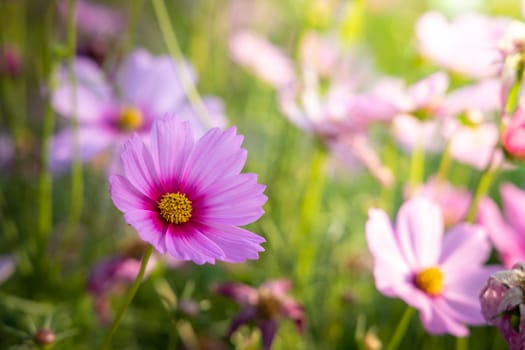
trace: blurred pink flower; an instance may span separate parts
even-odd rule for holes
[[[281,50],[272,45],[264,39],[250,32],[242,31],[232,37],[231,46],[233,57],[237,62],[250,68],[259,76],[276,88],[278,96],[280,110],[297,127],[318,136],[335,155],[339,161],[364,164],[379,181],[386,185],[391,184],[393,176],[390,171],[381,165],[379,157],[366,139],[369,127],[372,123],[389,121],[399,110],[389,99],[371,91],[359,91],[364,75],[370,71],[368,63],[363,60],[359,61],[337,45],[336,40],[330,37],[321,37],[313,32],[308,32],[302,39],[300,47],[300,58],[297,68],[299,75],[295,76],[294,67],[290,58],[284,55]],[[326,81],[328,88],[323,88]]]
[[[196,141],[189,123],[170,116],[154,122],[147,143],[136,134],[128,141],[122,154],[123,175],[111,175],[110,180],[110,193],[115,206],[123,212],[126,222],[134,227],[143,240],[150,243],[161,253],[167,253],[181,260],[191,260],[197,264],[214,263],[216,259],[231,262],[243,262],[248,259],[258,259],[258,253],[264,250],[260,245],[265,239],[237,226],[252,223],[264,214],[262,206],[268,198],[263,194],[265,186],[257,183],[257,174],[240,174],[246,161],[247,153],[241,146],[243,137],[236,134],[235,127],[223,132],[215,127]]]
[[[241,325],[254,321],[261,332],[263,345],[263,349],[270,349],[278,326],[277,321],[282,318],[288,318],[294,322],[299,332],[303,334],[305,327],[305,315],[301,305],[287,294],[292,286],[290,281],[286,279],[272,280],[267,281],[261,285],[257,289],[247,285],[236,283],[227,283],[214,286],[213,290],[217,293],[232,299],[239,303],[243,308],[232,322],[227,333],[229,338]]]
[[[501,83],[499,79],[484,79],[478,82],[458,88],[446,95],[440,105],[439,114],[445,117],[456,117],[464,113],[470,113],[473,111],[478,111],[484,113],[489,113],[499,111],[502,106],[500,102],[499,95],[501,87]]]
[[[195,115],[186,99],[177,74],[178,69],[191,69],[187,62],[175,62],[168,56],[154,57],[144,50],[139,49],[132,52],[117,69],[115,82],[109,80],[95,63],[84,58],[77,58],[74,68],[77,83],[75,89],[72,85],[65,68],[58,73],[58,87],[52,95],[52,107],[64,117],[70,118],[77,117],[79,124],[77,138],[81,159],[86,162],[107,148],[120,149],[128,137],[134,132],[142,134],[148,131],[153,121],[167,113],[176,113],[179,118],[189,120],[197,137],[201,135],[207,130]],[[53,169],[60,170],[66,167],[74,157],[75,134],[71,128],[67,128],[55,135],[52,144],[51,165]],[[215,125],[221,127],[225,125],[225,119],[222,113],[222,106],[219,100],[207,98],[204,102]]]
[[[392,131],[396,139],[403,148],[411,150],[417,147],[422,147],[427,151],[432,152],[436,152],[442,149],[444,145],[444,141],[441,132],[441,121],[437,118],[439,110],[449,84],[449,78],[444,72],[437,72],[418,81],[407,89],[402,81],[395,79],[386,79],[381,82],[375,90],[390,100],[398,107],[399,112],[394,118],[392,122]]]
[[[296,79],[291,60],[279,49],[263,38],[254,33],[244,30],[240,30],[232,35],[229,42],[231,57],[236,63],[246,67],[252,71],[257,76],[275,88],[279,88],[287,85],[291,83]]]
[[[338,46],[333,38],[324,38],[318,35],[314,32],[308,32],[302,37],[299,49],[301,65],[309,68],[317,72],[319,76],[328,78],[332,77],[336,74],[335,70],[341,65],[342,54]]]
[[[125,23],[123,14],[119,10],[100,4],[84,0],[78,0],[76,3],[75,24],[81,31],[90,33],[90,35],[97,36],[118,36],[124,31]],[[67,18],[69,10],[69,5],[71,3],[67,0],[60,0],[58,4],[58,9],[60,14],[63,18]]]
[[[511,157],[516,159],[525,160],[525,111],[522,106],[519,106],[514,112],[508,121],[504,128],[501,142],[504,149]]]
[[[19,48],[17,46],[10,44],[4,44],[0,49],[0,75],[5,77],[14,78],[21,74],[23,69],[22,58]]]
[[[366,226],[366,235],[369,249],[374,257],[374,276],[377,289],[383,294],[390,297],[399,297],[411,306],[418,309],[424,328],[431,334],[451,334],[457,336],[465,336],[469,333],[466,325],[479,325],[484,323],[477,298],[479,290],[494,269],[481,265],[490,255],[490,245],[482,228],[477,226],[466,224],[456,225],[445,234],[443,232],[443,219],[439,206],[427,198],[414,198],[404,203],[399,211],[394,229],[387,215],[383,210],[371,209]]]
[[[493,200],[487,200],[481,204],[478,211],[479,221],[487,230],[489,236],[499,254],[500,259],[507,268],[509,268],[518,262],[525,261],[525,218],[523,214],[525,211],[525,191],[510,183],[505,183],[500,187],[503,205],[503,217]]]
[[[455,187],[445,180],[441,180],[435,177],[433,177],[420,187],[413,193],[413,196],[418,197],[424,197],[434,201],[440,208],[443,215],[443,221],[446,227],[454,226],[465,219],[471,200],[471,196],[470,192],[463,188]]]
[[[482,312],[487,322],[497,327],[506,341],[510,350],[523,350],[525,347],[525,292],[524,288],[525,284],[525,266],[522,262],[513,266],[511,270],[496,272],[489,278],[479,295]]]
[[[437,12],[433,11],[423,14],[416,23],[416,33],[420,53],[440,66],[471,77],[480,78],[496,75],[501,68],[502,58],[498,48],[498,42],[511,21],[504,18],[492,18],[476,13],[468,13],[460,15],[450,23],[445,16]]]
[[[12,256],[10,255],[0,255],[0,284],[4,282],[6,280],[14,273],[15,267],[15,262]]]
[[[501,110],[500,95],[501,83],[496,79],[486,79],[474,84],[468,85],[455,90],[446,96],[440,107],[439,113],[444,121],[443,133],[449,144],[451,156],[457,161],[470,165],[480,170],[486,167],[492,158],[493,165],[500,164],[502,160],[502,153],[497,148],[499,137],[499,130],[492,117]]]
[[[502,154],[497,148],[499,140],[499,133],[498,126],[492,122],[482,122],[478,124],[474,124],[470,125],[453,122],[446,127],[450,136],[449,143],[449,149],[451,154],[454,159],[462,163],[470,165],[477,169],[481,170],[488,166],[490,162],[494,166],[501,163],[503,159]]]

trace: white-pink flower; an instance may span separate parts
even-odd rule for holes
[[[447,18],[439,12],[432,11],[424,14],[418,19],[416,26],[416,34],[420,53],[440,66],[471,77],[478,78],[493,76],[501,69],[502,58],[498,48],[498,42],[503,35],[511,20],[503,18],[492,18],[476,13],[466,13],[461,15],[449,22]]]
[[[490,253],[490,245],[482,227],[465,224],[459,224],[444,234],[442,214],[438,205],[426,198],[414,198],[401,205],[394,228],[384,210],[370,209],[366,228],[366,236],[369,248],[374,258],[374,276],[377,289],[386,296],[399,298],[420,311],[420,317],[425,329],[432,334],[451,334],[457,336],[464,336],[468,334],[467,325],[480,325],[485,323],[478,302],[478,292],[495,268],[482,266]]]

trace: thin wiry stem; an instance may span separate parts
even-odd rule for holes
[[[38,246],[39,254],[43,255],[46,250],[45,247],[52,228],[52,176],[49,165],[49,159],[51,139],[55,122],[55,114],[49,100],[48,99],[43,119],[43,123],[41,141],[40,160],[41,164],[39,180],[38,209]],[[46,57],[43,61],[48,62],[46,69],[47,87],[50,94],[54,91],[56,84],[53,73],[53,60],[47,60]],[[55,3],[53,0],[50,5],[47,13],[45,26],[46,30],[45,34],[46,39],[50,40],[51,28],[53,24],[53,11]],[[50,48],[46,46],[45,55],[50,56]]]
[[[112,324],[109,331],[106,335],[100,348],[102,350],[109,349],[111,342],[113,336],[118,328],[121,321],[123,317],[125,312],[133,299],[143,279],[148,262],[151,255],[153,251],[153,246],[149,245],[142,259],[140,269],[134,282],[129,291]]]
[[[68,225],[64,234],[61,250],[61,255],[63,255],[67,247],[73,236],[79,222],[83,206],[83,171],[80,156],[79,133],[78,134],[79,127],[77,111],[78,102],[77,99],[77,79],[75,70],[76,46],[76,0],[70,0],[68,11],[68,29],[67,33],[68,49],[68,79],[71,86],[72,96],[73,114],[71,117],[71,123],[73,138],[73,159],[71,167],[71,205]]]
[[[210,117],[200,96],[193,83],[190,73],[184,63],[184,57],[183,55],[172,27],[166,6],[163,0],[152,0],[154,11],[168,51],[175,61],[179,63],[179,65],[176,70],[178,76],[185,94],[196,114],[205,127],[213,127]]]
[[[397,327],[386,349],[387,350],[396,350],[398,347],[402,339],[405,334],[411,319],[415,311],[415,309],[411,307],[407,307],[400,321],[399,322]]]

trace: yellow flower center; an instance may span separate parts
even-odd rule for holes
[[[433,296],[439,295],[442,291],[443,287],[443,274],[441,270],[437,267],[431,267],[421,271],[416,275],[415,279],[415,283],[417,287],[427,294]]]
[[[142,127],[144,121],[143,116],[140,110],[134,107],[124,107],[121,111],[118,120],[118,126],[121,130],[126,131],[131,131],[136,130]]]
[[[189,221],[192,215],[192,202],[183,194],[179,192],[175,193],[171,193],[167,192],[169,193],[164,194],[158,202],[157,205],[160,214],[163,219],[170,223],[176,224],[180,224],[185,223]]]
[[[281,313],[282,306],[280,301],[276,297],[272,295],[272,293],[264,289],[259,290],[259,298],[258,303],[256,307],[258,312],[261,317],[266,318],[274,318],[278,317]]]

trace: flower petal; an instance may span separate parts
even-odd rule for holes
[[[501,192],[505,215],[506,218],[516,232],[525,232],[525,218],[523,214],[525,213],[525,191],[517,187],[511,183],[506,183],[501,186]],[[525,243],[525,237],[521,241]]]
[[[226,176],[239,174],[246,162],[247,152],[240,147],[244,137],[236,134],[236,128],[231,128],[223,132],[217,128],[213,128],[206,133],[203,137],[198,140],[187,162],[183,177],[190,188],[196,188],[203,190],[212,183]]]
[[[109,180],[110,184],[110,195],[116,207],[123,212],[139,209],[153,211],[155,203],[136,189],[126,178],[120,175],[111,175]]]
[[[2,283],[10,277],[13,273],[15,269],[15,263],[13,257],[9,255],[4,255],[0,256],[0,284]]]
[[[136,210],[131,210],[124,213],[125,221],[135,229],[141,238],[143,240],[153,245],[156,250],[165,255],[167,249],[164,240],[167,230],[167,226],[159,216],[158,212],[138,209]]]
[[[448,274],[444,289],[443,297],[450,306],[452,311],[450,311],[454,318],[467,324],[478,325],[485,323],[481,311],[481,307],[478,298],[480,291],[492,273],[501,270],[501,266],[493,266],[489,267],[473,268],[469,270],[462,270],[451,276]]]
[[[441,255],[439,259],[441,267],[445,274],[449,271],[453,272],[459,268],[471,266],[478,266],[484,263],[489,257],[491,247],[485,231],[481,226],[466,224],[459,224],[454,227],[445,234],[442,247]]]
[[[205,194],[192,199],[195,204],[194,209],[196,218],[199,222],[229,224],[239,226],[246,225],[260,218],[265,213],[261,206],[267,201],[267,197],[263,194],[265,186],[257,183],[257,175],[253,174],[240,174],[223,178],[218,181],[204,190]]]
[[[177,190],[173,186],[179,186],[179,182],[188,157],[191,152],[194,143],[191,129],[188,122],[181,122],[171,115],[161,120],[158,120],[153,126],[151,132],[151,154],[156,165],[161,182],[165,192]]]
[[[427,318],[421,317],[421,320],[425,329],[432,334],[451,334],[457,337],[462,337],[468,335],[468,328],[463,324],[454,318],[454,312],[443,298],[436,298],[433,302],[433,306],[432,311]]]
[[[515,231],[512,227],[505,222],[496,204],[491,199],[485,198],[480,204],[478,212],[478,217],[479,223],[483,225],[486,229],[490,239],[495,247],[498,251],[500,258],[507,268],[511,268],[516,262],[525,260],[525,252],[523,239],[519,232]]]
[[[397,242],[389,219],[384,211],[376,209],[369,209],[369,217],[366,226],[366,237],[369,250],[374,257],[374,275],[376,287],[380,292],[388,296],[397,296],[397,291],[400,286],[404,286],[409,283],[408,280],[414,271],[410,270],[404,257],[401,253]]]
[[[51,144],[50,166],[53,171],[58,172],[64,171],[72,163],[75,156],[75,144],[78,143],[79,157],[82,162],[87,162],[115,142],[117,135],[102,128],[90,127],[81,127],[75,132],[71,129],[65,129],[52,137]]]
[[[112,99],[111,89],[102,72],[95,63],[88,59],[82,58],[76,58],[74,65],[74,71],[76,82],[75,89],[71,84],[68,70],[64,68],[59,71],[57,75],[57,87],[52,94],[51,101],[53,108],[61,115],[68,118],[75,117],[81,122],[90,123],[95,123],[101,120],[104,108],[109,105]]]
[[[220,246],[219,246],[196,228],[189,225],[180,226],[176,225],[169,225],[168,231],[165,238],[166,246],[169,253],[176,258],[182,260],[191,260],[197,264],[214,263],[217,258],[223,260],[225,255]]]
[[[257,290],[250,286],[244,284],[238,283],[224,283],[219,285],[213,286],[212,289],[214,292],[234,300],[243,305],[255,304],[257,302],[258,294]]]
[[[125,145],[124,150],[121,155],[121,158],[125,175],[131,184],[139,191],[150,199],[157,200],[164,194],[159,187],[159,181],[155,169],[155,164],[148,150],[139,136],[136,133]]]
[[[443,218],[439,206],[427,198],[417,198],[417,197],[404,203],[401,207],[397,216],[396,225],[396,232],[401,252],[410,266],[417,269],[429,267],[436,265],[441,249],[441,242],[443,231]]]
[[[228,262],[243,262],[249,259],[258,259],[258,253],[264,251],[264,249],[260,244],[266,241],[264,238],[244,229],[228,225],[215,224],[211,225],[203,225],[198,229],[208,238],[215,243],[221,248],[225,255],[221,260]]]
[[[184,97],[184,91],[178,75],[181,69],[185,69],[193,82],[196,80],[196,74],[188,62],[175,62],[169,55],[164,55],[156,57],[142,49],[137,49],[131,53],[120,67],[117,73],[117,79],[118,85],[124,97],[129,102],[141,106],[157,117],[170,112],[174,112],[177,105],[183,101]]]
[[[262,341],[264,350],[270,350],[274,338],[277,331],[277,323],[275,319],[271,318],[263,318],[258,320],[258,326],[261,332]]]

